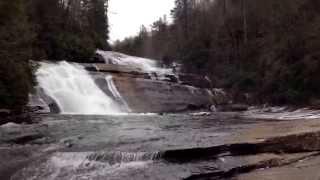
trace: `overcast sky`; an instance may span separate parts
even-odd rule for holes
[[[142,24],[148,27],[152,22],[156,21],[160,17],[167,13],[169,19],[170,11],[174,6],[174,0],[109,0],[109,12],[110,34],[110,38],[111,42],[112,42],[118,39],[122,40],[123,38],[137,34]]]

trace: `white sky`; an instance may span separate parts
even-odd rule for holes
[[[170,12],[174,5],[174,0],[109,0],[109,16],[110,34],[110,38],[111,42],[112,42],[118,39],[122,40],[126,37],[136,35],[140,28],[142,24],[148,27],[155,21],[167,13],[168,20],[170,17]]]

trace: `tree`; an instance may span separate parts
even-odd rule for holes
[[[108,0],[91,0],[91,4],[89,8],[88,15],[89,20],[91,28],[93,28],[93,30],[94,38],[96,42],[95,46],[100,49],[110,50],[110,47],[107,41],[109,39],[108,34],[109,33],[108,28],[108,19],[107,14],[108,4]]]
[[[175,7],[172,11],[173,23],[162,27],[161,21],[156,21],[153,26],[150,38],[152,42],[149,50],[154,53],[150,57],[158,59],[168,56],[175,61],[179,61],[182,65],[184,72],[210,76],[216,86],[240,92],[250,92],[254,94],[257,101],[266,101],[276,103],[305,103],[314,98],[320,98],[319,94],[320,88],[318,81],[319,64],[320,54],[316,52],[320,45],[320,39],[318,35],[320,24],[320,2],[316,0],[270,0],[266,1],[248,0],[175,0]],[[135,47],[135,43],[131,40],[130,47]],[[143,51],[138,56],[146,56]]]
[[[71,61],[86,62],[93,56],[96,49],[109,49],[108,40],[107,2],[106,0],[71,0],[67,1],[57,0],[49,0],[45,1],[39,0],[31,0],[29,3],[29,13],[30,21],[36,26],[37,34],[35,49],[37,49],[34,59],[46,59],[57,60],[66,59]]]
[[[0,2],[0,101],[0,108],[9,108],[21,112],[28,101],[28,96],[31,92],[34,84],[32,73],[32,68],[29,63],[30,59],[40,60],[44,59],[49,60],[63,60],[82,62],[88,62],[93,56],[97,48],[108,49],[108,35],[107,6],[107,0],[31,0],[27,1],[23,0],[5,0]]]
[[[18,112],[22,111],[23,107],[28,101],[28,95],[31,91],[33,82],[31,72],[28,61],[31,56],[32,50],[29,45],[32,41],[34,36],[30,25],[27,20],[26,9],[26,5],[24,0],[13,0],[11,1],[1,1],[0,6],[0,26],[5,28],[0,28],[0,100],[0,108],[7,108],[12,109]]]

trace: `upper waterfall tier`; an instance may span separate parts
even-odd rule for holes
[[[173,74],[172,69],[159,67],[161,66],[160,65],[157,61],[145,58],[136,57],[134,56],[130,56],[120,53],[111,51],[107,51],[97,50],[96,53],[101,56],[102,56],[106,64],[110,64],[123,66],[137,69],[137,70],[145,72],[154,72],[160,74]]]
[[[120,107],[118,103],[111,98],[106,95],[95,83],[93,78],[89,74],[81,65],[68,63],[64,61],[65,62],[53,63],[48,63],[42,62],[36,74],[37,80],[40,87],[44,90],[45,94],[53,99],[57,104],[62,114],[116,114],[122,112]]]

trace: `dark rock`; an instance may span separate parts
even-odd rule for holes
[[[167,74],[165,75],[166,79],[168,79],[169,82],[178,83],[179,81],[179,79],[174,75]]]
[[[220,89],[214,88],[216,89],[212,89],[211,92],[212,92],[214,101],[216,105],[224,105],[228,104],[231,100],[231,97],[229,97],[228,93],[223,90],[224,89]]]
[[[190,104],[188,104],[185,110],[192,111],[196,111],[202,109],[206,109],[204,107],[206,106],[204,105]]]
[[[209,110],[212,112],[217,112],[217,109],[215,105],[210,105]]]
[[[309,100],[310,102],[309,101],[310,107],[310,108],[315,109],[320,109],[320,99],[313,99]]]
[[[39,88],[38,87],[37,92],[38,94],[47,105],[49,108],[51,113],[59,113],[62,111],[59,108],[58,104],[56,103],[54,99],[53,99],[44,92],[43,89]]]
[[[89,70],[91,69],[92,71],[99,72],[117,73],[124,73],[138,75],[144,74],[147,72],[143,72],[141,69],[137,68],[120,65],[110,64],[81,64]],[[92,68],[93,67],[95,68]]]
[[[279,157],[272,158],[265,160],[259,161],[255,163],[235,167],[225,171],[221,171],[217,170],[213,172],[192,175],[187,178],[184,179],[189,180],[193,180],[214,179],[237,179],[239,178],[234,178],[239,175],[246,174],[252,172],[256,170],[268,169],[278,167],[286,166],[309,159],[314,157],[319,156],[319,153],[316,153],[312,154],[308,154],[299,156],[299,155],[294,156],[290,158],[290,157],[285,158]],[[279,180],[284,178],[280,178],[281,176],[280,175]],[[247,177],[243,179],[248,179],[248,177]],[[251,178],[253,179],[257,179],[257,177],[255,178]],[[273,178],[275,176],[272,176],[272,180]],[[264,176],[260,176],[260,178]]]
[[[235,105],[231,105],[230,107],[232,111],[247,111],[249,107],[248,105],[240,104],[233,104]]]
[[[95,54],[95,55],[91,60],[92,63],[105,63],[105,59],[100,55],[99,54]]]
[[[60,109],[56,103],[51,103],[49,104],[50,112],[53,113],[60,113],[61,112]]]
[[[25,144],[30,143],[30,142],[38,139],[43,138],[43,135],[36,133],[32,134],[26,134],[19,136],[17,136],[11,139],[6,140],[5,142],[8,143],[21,144]]]
[[[7,109],[0,109],[0,117],[8,117],[11,113],[11,111]]]
[[[60,110],[57,104],[54,99],[53,99],[45,93],[43,89],[39,87],[35,87],[35,93],[30,95],[29,98],[29,102],[27,106],[28,112],[37,113],[59,113],[60,111]]]
[[[210,89],[213,86],[209,80],[203,77],[197,75],[191,74],[179,74],[178,77],[179,81],[180,79],[181,84],[193,86],[201,88],[206,88]]]
[[[33,123],[33,119],[29,113],[27,111],[26,113],[16,114],[10,114],[9,116],[3,117],[0,119],[0,125],[1,125],[12,122],[15,123],[19,124],[22,123],[29,123],[27,124]]]
[[[241,111],[247,111],[249,107],[248,105],[240,104],[232,104],[228,105],[222,105],[218,106],[218,109],[221,111],[238,111],[236,112]]]
[[[85,66],[84,64],[84,68],[88,71],[92,71],[95,72],[99,70],[96,68],[97,67],[92,64],[86,64]]]
[[[252,155],[268,153],[273,153],[277,154],[286,153],[300,153],[313,152],[320,151],[320,144],[319,140],[320,136],[320,132],[307,132],[305,133],[298,133],[293,135],[289,135],[280,137],[270,138],[263,141],[260,141],[248,143],[226,144],[217,146],[202,148],[183,149],[166,151],[162,153],[162,158],[168,161],[179,162],[187,162],[197,160],[210,159],[214,159],[218,157],[222,154],[228,154],[233,156],[246,155]]]

